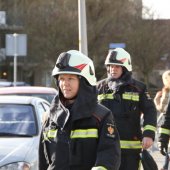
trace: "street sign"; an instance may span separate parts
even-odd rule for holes
[[[125,48],[126,46],[126,44],[124,43],[110,43],[109,45],[109,49],[120,48]]]
[[[27,52],[27,38],[26,34],[19,34],[16,33],[12,34],[6,34],[6,56],[13,56],[14,58],[14,86],[16,86],[17,78],[17,56],[26,56]]]
[[[26,56],[27,54],[27,35],[25,34],[6,34],[6,56],[15,56],[13,55],[22,56]]]
[[[4,11],[0,11],[0,25],[5,25],[6,23],[6,12]]]

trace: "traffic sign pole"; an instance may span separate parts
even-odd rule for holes
[[[14,56],[14,60],[13,64],[14,62],[13,80],[14,86],[16,86],[17,78],[17,57],[20,56],[26,56],[27,54],[27,38],[26,34],[19,34],[16,33],[12,34],[6,34],[6,56]]]
[[[14,79],[13,77],[14,81],[14,86],[16,86],[17,78],[17,34],[15,33],[13,34],[14,38]]]

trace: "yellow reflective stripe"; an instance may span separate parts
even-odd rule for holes
[[[122,95],[122,98],[128,100],[139,101],[139,94],[138,93],[126,92]]]
[[[135,95],[137,94],[133,95],[132,96],[132,100],[135,101],[139,101],[139,95]]]
[[[141,149],[142,148],[141,141],[124,141],[120,140],[121,149]]]
[[[48,131],[47,134],[47,138],[55,138],[57,134],[57,129],[52,129]]]
[[[44,140],[48,140],[47,134],[48,133],[44,132],[43,133]]]
[[[108,93],[110,94],[102,94],[98,95],[98,100],[101,101],[99,100],[109,99],[113,99],[114,98],[112,93]]]
[[[122,97],[124,99],[130,100],[131,99],[131,95],[127,94],[123,94]]]
[[[72,130],[71,133],[70,137],[73,138],[98,138],[98,129],[85,129],[87,130],[82,129],[78,129],[76,130]]]
[[[99,167],[93,167],[92,170],[108,170],[106,168],[102,166],[97,166]]]
[[[138,93],[126,92],[122,95],[122,97],[123,99],[128,100],[139,101],[139,94]],[[108,93],[110,94],[102,94],[98,95],[98,100],[101,101],[99,100],[110,99],[114,99],[113,93]]]
[[[155,132],[156,131],[156,127],[155,127],[151,125],[146,125],[145,127],[144,125],[144,130],[150,130]]]
[[[161,128],[160,127],[159,132],[163,134],[170,135],[170,130],[169,129]]]

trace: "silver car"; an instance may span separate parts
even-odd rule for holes
[[[43,113],[49,109],[50,104],[46,100],[39,98],[35,97],[21,96],[0,96],[0,170],[38,170],[38,152],[39,140],[41,131],[42,123],[42,117]]]
[[[54,88],[50,87],[34,86],[16,86],[14,87],[0,87],[0,95],[12,95],[29,96],[34,96],[42,98],[46,100],[51,103],[52,100],[57,93],[57,90]]]

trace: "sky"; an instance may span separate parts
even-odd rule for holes
[[[152,12],[153,10],[154,17],[151,18],[158,19],[158,18],[161,19],[170,19],[170,0],[143,0],[143,6],[146,6],[150,8],[151,10]]]

